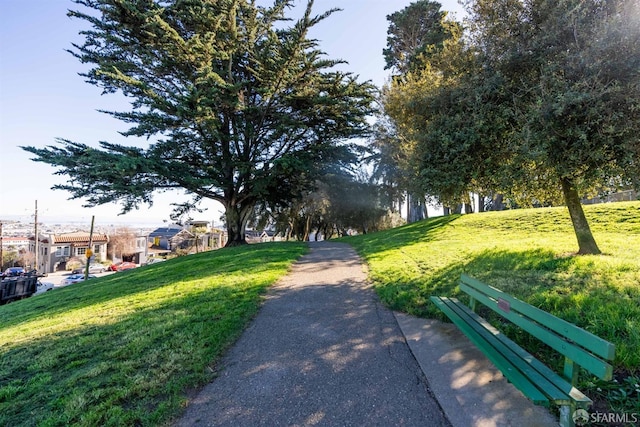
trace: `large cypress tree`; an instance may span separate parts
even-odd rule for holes
[[[214,199],[224,206],[230,246],[245,243],[245,227],[258,202],[287,199],[314,181],[316,172],[325,164],[341,158],[348,149],[344,139],[363,135],[368,128],[365,118],[371,111],[373,87],[368,83],[359,83],[353,75],[332,70],[338,62],[324,58],[315,41],[308,38],[308,30],[336,10],[312,16],[313,1],[309,0],[303,17],[288,24],[284,13],[294,5],[294,0],[275,0],[271,7],[260,7],[252,0],[73,0],[84,10],[68,12],[70,16],[88,22],[91,28],[80,33],[86,38],[82,44],[75,44],[69,52],[92,67],[84,75],[91,84],[101,87],[105,93],[120,92],[132,100],[130,112],[105,112],[133,126],[123,135],[149,138],[151,142],[147,149],[104,142],[97,148],[64,139],[44,148],[22,147],[37,156],[33,160],[59,167],[57,173],[69,176],[68,183],[53,188],[69,191],[73,198],[87,198],[89,206],[118,201],[125,212],[151,202],[154,192],[176,188],[184,189],[194,199],[180,208],[190,209],[203,199]]]

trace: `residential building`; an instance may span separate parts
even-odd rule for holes
[[[170,225],[158,228],[151,232],[148,237],[151,244],[152,248],[161,249],[168,251],[174,250],[183,238],[177,237],[181,232],[186,231],[183,227],[175,224]]]
[[[187,228],[174,224],[158,228],[149,234],[149,241],[152,251],[160,250],[173,252],[179,249],[193,250],[213,249],[217,249],[223,246],[226,242],[225,234],[222,230],[209,228],[207,222],[200,221],[198,222],[192,222]]]
[[[87,250],[89,249],[89,240],[90,234],[86,232],[70,232],[72,233],[52,234],[47,237],[42,235],[39,236],[39,245],[38,264],[36,267],[39,271],[49,273],[57,271],[66,270],[68,262],[74,258],[86,261]],[[92,237],[92,262],[99,262],[107,259],[107,244],[110,238],[105,234],[98,234],[94,233]],[[35,254],[35,239],[31,238],[29,250]]]
[[[146,263],[149,255],[147,240],[148,242],[148,235],[145,233],[135,233],[128,230],[126,231],[110,235],[110,239],[107,250],[113,263],[122,261],[131,262],[141,265]]]
[[[2,237],[1,241],[3,249],[6,250],[19,251],[24,249],[25,250],[29,248],[30,243],[30,239],[27,237]]]

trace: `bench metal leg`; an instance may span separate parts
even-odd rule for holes
[[[575,406],[571,405],[564,405],[560,407],[560,414],[559,421],[560,421],[559,425],[562,427],[575,427],[575,424],[573,420],[573,414],[575,410]]]

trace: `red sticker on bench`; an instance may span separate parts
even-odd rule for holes
[[[507,313],[511,312],[510,311],[510,303],[507,301],[501,298],[499,298],[498,301],[498,308]]]

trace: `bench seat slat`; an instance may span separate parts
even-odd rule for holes
[[[497,301],[478,290],[461,283],[460,289],[513,323],[575,362],[595,375],[603,379],[611,379],[613,370],[611,365],[602,360],[578,346],[566,341],[554,331],[546,328],[536,322],[537,318],[530,319],[519,313],[520,306],[516,304],[511,304],[511,311],[507,312],[499,309]],[[504,299],[505,294],[499,297]]]
[[[610,361],[614,359],[615,351],[615,345],[571,323],[559,318],[536,307],[530,305],[514,297],[464,274],[461,274],[461,284],[481,291],[495,300],[501,298],[509,302],[512,308],[530,318],[561,335],[565,336],[584,348],[588,348],[590,352]]]
[[[567,427],[574,425],[571,415],[577,408],[585,409],[592,404],[591,400],[573,386],[577,378],[577,372],[573,367],[581,367],[603,379],[607,380],[611,378],[613,369],[609,362],[614,360],[615,345],[604,340],[579,327],[554,316],[463,274],[460,280],[459,289],[471,297],[469,308],[455,298],[432,296],[431,300],[493,363],[515,387],[536,404],[546,406],[552,401],[560,406],[560,426]],[[511,340],[476,313],[476,303],[480,303],[565,356],[564,376],[555,372]]]
[[[497,368],[501,370],[507,379],[524,394],[537,405],[549,406],[549,400],[547,396],[538,389],[536,385],[519,370],[503,355],[494,348],[492,344],[474,330],[472,326],[462,317],[447,304],[446,298],[434,297],[430,298],[452,321],[491,361]]]
[[[528,377],[532,379],[545,394],[557,404],[569,404],[573,401],[577,403],[579,407],[586,408],[592,404],[592,400],[577,389],[567,380],[555,372],[492,326],[491,324],[454,298],[447,298],[457,305],[456,309],[478,324],[478,332],[488,335],[488,338],[497,340],[495,347],[517,365]]]

